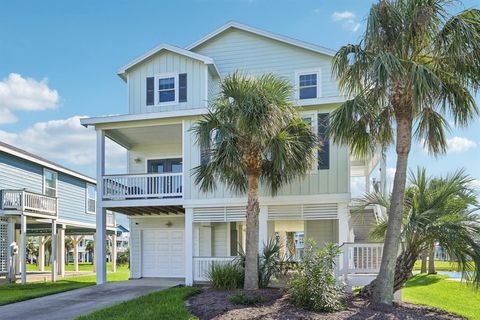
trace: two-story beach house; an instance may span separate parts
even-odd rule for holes
[[[185,48],[162,44],[122,67],[118,73],[128,89],[128,114],[81,119],[84,126],[93,126],[97,133],[97,176],[98,190],[97,213],[97,234],[104,236],[106,209],[127,214],[131,222],[131,277],[181,277],[189,285],[196,281],[204,281],[212,262],[231,261],[245,245],[245,217],[246,197],[231,193],[223,186],[210,193],[201,192],[192,177],[192,169],[208,159],[204,158],[190,128],[208,111],[209,103],[217,94],[219,81],[227,75],[237,70],[252,75],[273,72],[291,81],[295,88],[295,93],[291,98],[304,118],[325,142],[325,146],[318,153],[318,162],[306,176],[286,186],[274,198],[264,193],[260,199],[260,244],[272,237],[284,238],[287,233],[294,234],[296,239],[313,238],[321,245],[329,241],[341,244],[354,242],[355,236],[350,214],[350,179],[354,176],[368,177],[381,160],[378,154],[362,160],[352,157],[347,147],[336,145],[326,140],[327,115],[346,99],[339,91],[338,82],[331,76],[333,50],[234,22],[230,22]],[[105,175],[105,141],[107,137],[128,150],[128,172],[112,175]],[[373,267],[381,256],[381,248],[364,246],[366,256],[350,250],[341,264],[345,264],[348,256],[357,258],[365,256],[363,270]],[[105,248],[98,247],[97,283],[105,283]],[[358,266],[348,262],[354,269]]]
[[[78,245],[83,236],[96,234],[96,181],[92,178],[0,141],[0,275],[8,274],[11,266],[16,265],[15,272],[21,274],[22,283],[26,282],[27,278],[26,263],[26,252],[27,236],[38,237],[37,241],[39,246],[38,262],[40,271],[44,271],[46,254],[45,249],[46,242],[51,238],[51,246],[52,280],[55,281],[57,275],[65,276],[65,237],[72,237],[74,244],[74,258],[76,267],[79,260]],[[106,221],[105,230],[114,237],[116,228],[114,214],[110,212],[105,215]],[[14,241],[18,246],[18,254],[11,260],[16,260],[14,264],[10,263],[10,246]]]

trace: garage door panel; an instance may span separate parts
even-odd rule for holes
[[[149,229],[151,230],[143,230],[143,241],[142,245],[143,249],[142,258],[142,275],[145,277],[183,277],[185,272],[184,241],[184,230]]]

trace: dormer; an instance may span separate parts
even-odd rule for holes
[[[127,83],[129,111],[130,114],[157,112],[206,108],[208,105],[209,91],[214,85],[215,80],[219,78],[219,73],[212,58],[167,44],[162,44],[118,70],[118,75]]]

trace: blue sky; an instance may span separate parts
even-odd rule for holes
[[[0,13],[0,139],[39,154],[90,175],[95,175],[93,132],[78,126],[78,116],[92,116],[127,113],[126,86],[115,73],[119,67],[162,42],[185,47],[229,20],[233,20],[299,39],[335,49],[346,43],[358,41],[364,28],[364,20],[373,1],[332,0],[312,1],[264,1],[258,0],[216,1],[3,1]],[[410,159],[410,167],[426,166],[431,174],[442,174],[463,166],[480,182],[480,168],[476,162],[480,158],[479,121],[475,121],[468,129],[449,132],[450,149],[447,155],[434,158],[427,155],[420,146],[414,145]],[[117,149],[109,160],[111,171],[122,171],[125,157]],[[464,1],[463,7],[479,7],[480,1]],[[5,89],[18,91],[15,96],[5,96]],[[390,151],[388,167],[394,167],[394,156]],[[19,90],[26,97],[18,97],[19,88],[29,88]]]

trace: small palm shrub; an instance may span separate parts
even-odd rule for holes
[[[232,262],[225,264],[213,264],[209,272],[208,277],[212,288],[222,290],[228,290],[242,288],[244,283],[244,270],[239,263]]]
[[[118,266],[129,265],[130,263],[130,251],[128,247],[124,252],[122,252],[118,253],[117,257],[116,262]]]
[[[273,236],[264,246],[262,252],[258,257],[258,284],[259,288],[267,288],[273,278],[278,276],[282,270],[282,265],[280,256],[280,252],[281,246],[278,240]],[[244,266],[245,264],[245,254],[241,251],[239,259],[241,265]]]
[[[303,257],[299,264],[298,272],[293,275],[289,283],[289,291],[295,304],[301,307],[312,311],[321,312],[334,312],[344,308],[343,301],[343,287],[337,285],[334,273],[335,263],[335,258],[340,252],[339,246],[335,244],[327,244],[325,248],[320,250],[316,247],[316,243],[312,240],[308,240],[305,245]]]

